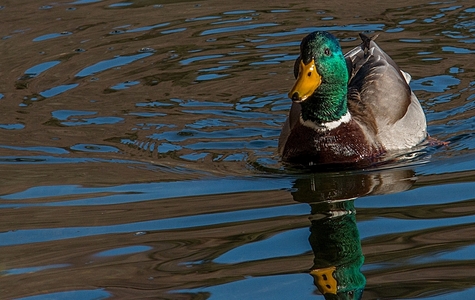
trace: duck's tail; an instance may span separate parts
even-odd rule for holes
[[[379,34],[377,34],[371,37],[369,37],[366,35],[362,33],[359,33],[360,39],[361,37],[362,42],[361,46],[366,56],[367,54],[370,49],[370,45],[371,41],[375,41],[378,38]]]

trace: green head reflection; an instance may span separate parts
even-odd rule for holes
[[[309,241],[314,254],[314,263],[310,270],[316,286],[325,299],[361,299],[366,285],[366,278],[360,270],[364,262],[364,258],[356,218],[355,199],[360,196],[398,192],[409,189],[415,181],[413,171],[406,169],[397,169],[366,173],[312,174],[296,180],[292,194],[295,201],[309,203],[311,210],[311,224]]]
[[[312,204],[312,216],[318,216],[312,219],[311,232],[309,239],[315,257],[313,266],[310,273],[314,278],[314,283],[322,294],[328,299],[360,299],[366,283],[366,280],[360,269],[364,261],[358,230],[356,224],[354,200],[338,202],[324,202],[317,204]],[[321,216],[323,211],[329,212],[327,216]]]

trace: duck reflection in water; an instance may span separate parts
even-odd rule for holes
[[[406,169],[394,169],[370,173],[324,174],[313,174],[297,180],[294,185],[293,197],[295,201],[309,203],[311,207],[311,223],[309,240],[314,254],[314,263],[310,272],[319,291],[324,295],[325,299],[361,299],[367,281],[360,270],[364,262],[364,258],[356,222],[356,210],[354,204],[355,198],[367,195],[394,193],[409,189],[415,181],[414,171]]]

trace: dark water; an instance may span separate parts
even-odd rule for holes
[[[327,3],[272,1],[129,1],[125,2],[80,0],[68,2],[6,1],[0,5],[0,168],[0,293],[2,299],[322,299],[322,293],[337,293],[341,299],[391,299],[475,299],[475,59],[475,8],[470,1],[431,2],[413,1],[350,3],[340,0]],[[291,102],[286,95],[293,82],[292,68],[301,38],[315,29],[329,30],[339,38],[345,51],[358,44],[357,33],[380,34],[378,42],[413,79],[411,84],[427,115],[431,136],[451,143],[445,147],[429,147],[413,164],[359,172],[307,173],[284,168],[276,155],[277,139]]]

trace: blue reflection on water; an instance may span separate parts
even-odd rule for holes
[[[38,300],[57,299],[80,300],[93,300],[106,299],[111,297],[112,295],[108,292],[103,289],[96,289],[94,290],[79,290],[60,292],[51,293],[38,295],[19,298],[15,298],[18,300]]]
[[[254,191],[264,191],[278,189],[285,187],[291,187],[292,182],[292,178],[282,178],[270,180],[267,178],[220,178],[204,180],[199,180],[168,182],[158,182],[148,183],[126,184],[118,186],[99,188],[82,187],[73,185],[39,186],[30,188],[21,192],[0,196],[0,199],[9,200],[20,200],[71,195],[75,195],[101,193],[114,193],[117,195],[110,195],[85,199],[56,202],[31,205],[62,206],[93,205],[117,204],[127,202],[132,202],[191,196],[221,194]]]
[[[358,229],[360,232],[360,236],[362,240],[372,237],[381,236],[392,234],[402,234],[407,232],[430,229],[440,227],[447,227],[466,224],[475,223],[475,215],[473,216],[469,216],[450,218],[428,219],[407,219],[377,218],[370,221],[362,221],[358,222]]]
[[[25,128],[25,125],[16,123],[18,124],[0,124],[0,129],[11,130],[20,130]]]
[[[129,33],[133,33],[137,32],[148,31],[158,28],[164,27],[170,25],[170,23],[168,22],[164,23],[156,24],[153,25],[136,28],[127,30],[126,32]]]
[[[71,35],[73,33],[69,32],[65,31],[66,32],[57,33],[53,33],[40,36],[33,39],[34,42],[44,41],[47,40],[52,39],[63,36]]]
[[[51,265],[40,266],[30,267],[12,269],[9,269],[0,273],[0,274],[11,275],[18,275],[23,274],[34,273],[39,272],[44,270],[60,268],[65,268],[71,266],[70,264],[55,264]]]
[[[356,200],[356,204],[358,208],[383,208],[406,207],[450,203],[453,203],[473,199],[475,188],[475,182],[470,182],[464,183],[445,184],[423,187],[395,194],[391,194],[366,197]]]
[[[65,149],[56,147],[40,146],[24,147],[16,146],[0,145],[0,148],[10,149],[15,150],[24,151],[41,152],[53,154],[67,154],[70,152],[66,150]]]
[[[84,77],[92,75],[113,68],[122,66],[133,62],[147,57],[153,55],[153,53],[138,53],[138,54],[126,56],[119,56],[112,59],[102,61],[90,66],[85,68],[78,72],[75,76],[78,77]]]
[[[450,294],[444,294],[431,296],[426,299],[434,300],[438,300],[457,299],[474,299],[475,291],[475,287],[471,288],[460,291],[451,291]],[[403,299],[412,300],[417,300],[422,298],[405,298]]]
[[[70,147],[71,150],[85,152],[108,153],[117,153],[121,151],[118,148],[106,145],[90,144],[84,144],[80,143],[82,144],[76,144]]]
[[[213,262],[227,264],[240,263],[250,261],[267,259],[279,257],[294,256],[299,255],[312,250],[308,241],[308,238],[310,234],[308,227],[285,231],[263,240],[245,244],[229,251],[216,258]]]
[[[230,32],[243,31],[255,29],[265,27],[270,27],[279,25],[280,24],[272,23],[263,23],[259,24],[253,24],[238,26],[229,27],[219,28],[205,30],[199,35],[203,36],[215,34],[230,33]]]
[[[220,299],[258,299],[262,300],[267,299],[273,300],[278,299],[295,299],[295,295],[298,294],[298,299],[315,299],[314,289],[316,289],[312,282],[312,277],[307,274],[287,274],[280,275],[257,277],[249,277],[245,279],[224,284],[207,287],[174,291],[173,293],[211,293],[206,299],[216,300]]]
[[[25,74],[30,76],[31,77],[35,77],[42,73],[43,72],[59,64],[61,62],[59,61],[48,61],[50,62],[46,62],[38,64],[28,69],[24,72]]]
[[[111,124],[115,124],[123,121],[124,119],[125,118],[117,117],[96,117],[94,118],[85,118],[78,120],[63,122],[61,122],[62,125],[69,126],[76,126],[91,125],[95,124],[100,125]]]
[[[123,233],[131,233],[145,231],[160,231],[182,229],[189,229],[198,227],[228,224],[238,222],[245,222],[253,220],[273,218],[287,216],[298,216],[308,214],[308,205],[302,204],[296,204],[277,207],[244,210],[210,214],[196,215],[131,223],[103,226],[79,227],[72,227],[54,228],[17,230],[0,233],[0,246],[6,246],[19,245],[33,243],[38,243],[90,236],[99,235]],[[114,204],[121,203],[116,201]]]
[[[78,86],[80,84],[65,84],[67,85],[62,85],[54,87],[50,89],[40,92],[39,94],[44,97],[47,98],[53,97],[72,89]]]
[[[132,86],[136,85],[140,83],[140,81],[124,81],[126,82],[119,83],[111,87],[111,89],[116,90],[121,90],[126,89]]]
[[[148,251],[154,248],[150,246],[139,245],[135,245],[137,246],[131,246],[112,249],[100,252],[94,255],[100,257],[105,257],[116,256],[134,254]]]
[[[91,111],[70,110],[56,110],[51,113],[53,117],[59,120],[66,120],[72,116],[81,115],[92,115],[97,114],[97,112]]]
[[[354,31],[358,32],[373,31],[382,31],[386,25],[384,24],[377,23],[373,24],[352,24],[345,26],[332,26],[310,27],[303,27],[297,28],[291,31],[283,31],[272,33],[259,34],[259,36],[268,37],[280,37],[292,35],[305,36],[305,35],[315,31]]]

